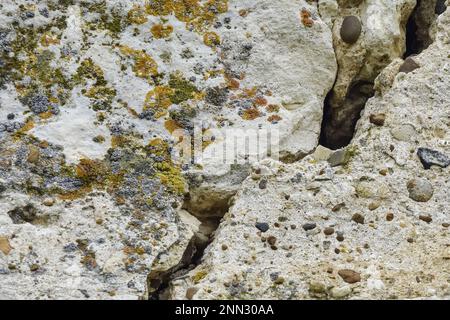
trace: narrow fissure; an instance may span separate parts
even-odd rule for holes
[[[195,204],[191,202],[188,197],[183,205],[183,209],[187,210],[190,214],[198,219],[201,223],[198,231],[193,237],[186,248],[179,264],[163,272],[153,272],[148,277],[149,300],[169,300],[169,295],[170,283],[176,279],[182,277],[195,268],[201,263],[206,249],[214,239],[215,233],[220,224],[222,217],[228,212],[229,208],[228,201],[220,201],[214,205],[207,211],[203,210],[197,211]]]
[[[434,40],[431,34],[431,29],[438,15],[442,14],[447,8],[445,4],[445,0],[417,0],[417,4],[408,21],[406,28],[406,51],[404,55],[404,58],[414,55],[420,54],[424,50],[428,48],[432,44]]]
[[[334,108],[331,102],[333,95],[333,90],[330,91],[327,96],[324,103],[324,112],[322,124],[322,128],[319,142],[321,145],[333,150],[342,148],[348,145],[353,138],[356,125],[360,117],[361,112],[364,108],[367,102],[374,94],[373,83],[364,81],[355,81],[350,87],[343,104],[338,108]]]

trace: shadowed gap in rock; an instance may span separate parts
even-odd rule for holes
[[[369,98],[371,98],[374,94],[373,83],[364,81],[355,81],[350,87],[344,102],[339,108],[333,108],[331,101],[333,93],[330,91],[325,100],[324,105],[324,114],[322,124],[321,136],[319,141],[321,145],[334,150],[342,148],[348,145],[352,140],[357,122],[359,120],[361,112],[364,108]]]
[[[163,272],[153,272],[148,276],[147,283],[149,291],[149,300],[169,300],[169,295],[170,283],[176,279],[182,277],[199,265],[208,246],[214,240],[215,232],[219,226],[222,218],[229,211],[229,201],[220,201],[208,211],[196,211],[195,206],[187,196],[183,209],[187,210],[192,215],[198,219],[201,223],[199,230],[190,241],[185,251],[179,264]]]

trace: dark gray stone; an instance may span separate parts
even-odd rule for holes
[[[261,222],[257,222],[255,225],[255,227],[261,231],[262,233],[263,231],[263,233],[268,231],[269,229],[269,225],[267,223]]]
[[[354,16],[349,16],[345,17],[340,30],[341,39],[345,42],[349,44],[353,44],[357,42],[360,36],[362,30],[362,26],[360,21],[358,17]]]
[[[419,148],[417,152],[417,154],[422,164],[425,169],[430,169],[432,165],[435,165],[444,168],[448,167],[450,164],[450,158],[444,154],[440,152],[431,149],[425,148]]]

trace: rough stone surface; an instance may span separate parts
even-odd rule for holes
[[[258,299],[449,298],[449,213],[448,180],[450,75],[450,15],[438,0],[421,13],[431,26],[425,32],[434,44],[413,59],[421,66],[412,73],[399,72],[406,47],[406,23],[417,1],[411,0],[376,1],[372,0],[279,0],[107,1],[3,0],[0,6],[0,225],[0,299],[212,299]],[[337,119],[356,120],[368,97],[375,93],[364,110],[351,145],[336,151],[318,146],[325,100],[335,107]],[[237,148],[239,163],[230,165],[217,156],[226,146],[225,132],[240,138],[245,130],[277,132],[280,144],[248,150],[245,140],[238,140]],[[201,141],[202,157],[183,163],[178,161],[183,149],[180,131],[188,138],[201,131],[208,139]],[[347,44],[341,37],[340,30],[346,16],[355,16],[360,23]],[[441,15],[429,15],[435,8]]]

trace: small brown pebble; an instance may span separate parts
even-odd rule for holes
[[[194,296],[198,291],[198,288],[192,287],[191,287],[187,289],[186,293],[186,297],[188,300],[192,300]]]
[[[345,203],[340,203],[336,205],[332,208],[333,213],[334,212],[336,212],[340,210],[344,207],[345,207]]]
[[[227,250],[228,248],[229,247],[225,244],[221,244],[223,245],[221,247],[223,251]]]
[[[421,215],[420,214],[419,219],[427,223],[431,223],[432,221],[432,217],[428,215],[429,216]]]
[[[412,238],[407,238],[407,242],[412,243],[414,242],[414,239]]]
[[[408,73],[409,73],[421,67],[416,63],[412,57],[409,57],[405,59],[404,63],[400,66],[399,71],[399,72]]]
[[[450,227],[450,224],[448,223],[442,223],[442,225],[445,229],[446,228]]]
[[[382,114],[371,114],[369,118],[370,122],[375,125],[378,126],[383,126],[385,123],[386,115],[381,113]]]
[[[327,273],[332,274],[333,272],[333,268],[329,267],[328,269],[327,267]]]
[[[295,230],[296,229],[296,225],[292,225],[290,226],[292,230]]]
[[[334,252],[337,254],[341,253],[339,252],[341,251],[337,248],[335,248]]]
[[[336,239],[340,242],[344,241],[344,236],[343,232],[337,232],[337,236]]]
[[[278,250],[278,247],[274,245],[272,245],[271,248],[273,250]]]
[[[382,169],[380,170],[379,171],[380,175],[386,176],[388,174],[388,170],[386,169]]]
[[[10,245],[9,239],[5,237],[0,237],[0,252],[3,252],[4,255],[8,255],[12,249],[12,247]]]
[[[330,227],[326,227],[323,232],[324,232],[324,234],[328,236],[334,234],[335,231],[334,228]]]
[[[359,273],[355,271],[347,269],[343,269],[338,271],[339,276],[346,282],[350,284],[356,283],[361,281],[361,277]]]
[[[100,225],[103,224],[103,219],[99,218],[100,219],[96,219],[96,224]]]
[[[353,221],[359,224],[364,224],[364,216],[360,215],[362,214],[356,213],[352,216],[352,221]]]
[[[392,213],[387,213],[386,218],[387,221],[392,221],[394,218],[394,214]]]
[[[370,247],[368,243],[365,243],[364,246],[365,249],[369,249]]]
[[[270,236],[267,238],[267,242],[272,246],[274,246],[275,245],[277,240],[276,237],[272,236]]]

